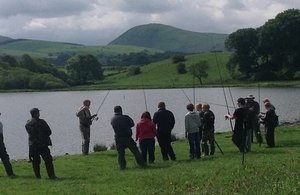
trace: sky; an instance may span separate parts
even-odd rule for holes
[[[182,29],[197,32],[231,33],[242,28],[256,28],[263,25],[268,19],[272,19],[279,13],[285,10],[293,8],[300,9],[300,0],[0,0],[0,35],[16,39],[22,38],[27,39],[43,40],[76,43],[87,45],[106,45],[126,31],[135,26],[153,23],[165,24]]]

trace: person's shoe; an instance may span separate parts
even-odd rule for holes
[[[164,157],[163,160],[164,161],[168,161],[170,159],[168,157]]]
[[[171,159],[172,161],[176,161],[176,157],[172,157]]]

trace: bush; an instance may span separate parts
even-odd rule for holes
[[[183,63],[179,63],[176,68],[177,68],[177,73],[182,74],[183,74],[187,73],[186,69],[186,65]]]
[[[130,66],[128,69],[128,75],[130,76],[137,75],[141,73],[140,67],[136,66]]]
[[[29,82],[29,88],[34,89],[44,89],[45,87],[46,81],[43,79],[39,77],[36,77],[32,78]]]
[[[258,72],[254,75],[254,79],[258,81],[273,81],[277,79],[278,79],[278,77],[274,72],[268,71],[260,71],[262,72]]]
[[[94,152],[104,151],[108,150],[107,149],[106,145],[102,144],[95,144],[93,148]]]
[[[300,71],[299,71],[295,72],[295,73],[293,77],[294,79],[299,80],[300,80]]]
[[[186,60],[184,55],[176,55],[172,58],[173,64],[179,63],[177,62],[182,62]]]

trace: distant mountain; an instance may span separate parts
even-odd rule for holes
[[[170,26],[161,24],[148,24],[134,27],[130,29],[114,40],[108,44],[111,45],[128,45],[160,49],[160,50],[177,52],[192,53],[196,53],[210,51],[212,50],[223,51],[225,50],[224,44],[228,34],[206,33],[195,32],[189,31],[184,30]]]
[[[13,40],[13,39],[8,37],[2,36],[0,34],[0,44],[8,41]]]

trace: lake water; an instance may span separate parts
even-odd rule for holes
[[[51,150],[53,155],[76,154],[81,154],[81,138],[79,130],[78,119],[75,115],[77,109],[81,106],[84,99],[89,99],[92,101],[91,110],[92,114],[96,112],[101,103],[108,91],[79,91],[77,92],[45,92],[11,93],[0,93],[0,111],[2,114],[0,118],[4,126],[4,137],[6,146],[11,159],[26,159],[28,155],[28,136],[24,126],[27,120],[31,118],[29,110],[34,107],[38,107],[41,111],[41,118],[45,119],[53,131],[51,137],[53,144]],[[230,126],[229,122],[224,120],[224,115],[227,111],[223,90],[222,88],[200,88],[196,89],[164,89],[142,90],[114,90],[110,91],[99,112],[99,120],[94,122],[91,128],[91,136],[90,151],[97,142],[109,146],[114,142],[114,137],[113,130],[110,124],[110,120],[113,115],[113,107],[116,105],[122,105],[124,113],[132,117],[135,122],[139,120],[141,113],[146,110],[146,106],[151,115],[156,111],[158,102],[163,101],[166,103],[166,107],[174,113],[176,119],[176,123],[173,132],[179,137],[183,137],[184,133],[184,117],[187,112],[185,107],[189,102],[188,98],[193,102],[205,102],[211,104],[211,110],[216,114],[216,122],[215,126],[217,132],[226,131],[230,131]],[[293,122],[299,120],[300,112],[300,89],[296,88],[231,88],[231,93],[235,103],[237,97],[245,97],[250,93],[254,95],[257,101],[262,99],[268,97],[275,106],[281,122]],[[228,88],[225,91],[228,103],[231,107],[230,112],[234,111]],[[135,134],[135,128],[133,128],[133,134]],[[145,102],[144,93],[146,98]]]

